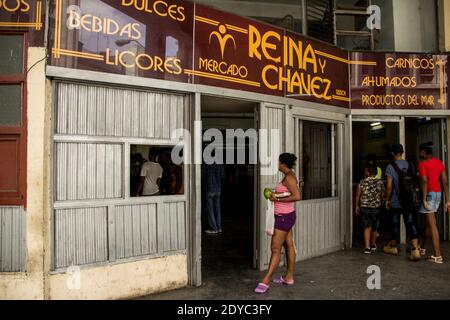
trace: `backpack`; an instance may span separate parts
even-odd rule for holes
[[[395,191],[399,199],[400,203],[403,208],[418,206],[420,205],[419,192],[419,180],[417,175],[414,171],[414,166],[408,161],[408,168],[401,170],[395,161],[392,165],[397,173],[399,181],[398,182],[398,189],[394,186]]]

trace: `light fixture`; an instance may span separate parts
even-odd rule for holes
[[[370,124],[372,125],[370,126],[374,127],[382,125],[381,124],[381,122],[374,122]]]
[[[128,39],[119,39],[115,41],[116,45],[120,47],[130,44],[132,40]]]

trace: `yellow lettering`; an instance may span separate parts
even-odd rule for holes
[[[9,2],[5,0],[2,1],[0,0],[0,8],[1,8],[3,4],[3,6],[6,11],[10,12],[14,12],[19,10],[21,4],[20,1],[16,0],[15,1],[15,7],[10,6]]]
[[[92,21],[90,18],[93,16],[91,14],[87,14],[81,17],[81,27],[87,31],[91,31],[91,27]]]
[[[69,17],[67,22],[68,24],[68,28],[71,29],[79,29],[81,24],[80,25],[80,20],[81,16],[75,11],[70,11]]]
[[[394,63],[394,59],[391,57],[390,57],[386,59],[386,66],[391,69],[395,67]]]
[[[122,29],[119,35],[121,36],[125,35],[129,38],[132,38],[131,31],[131,23],[130,23],[126,25],[122,28]]]
[[[117,62],[111,62],[110,59],[111,58],[110,49],[108,48],[106,48],[106,52],[105,56],[106,58],[105,63],[109,65],[117,65]],[[117,53],[117,50],[116,51]]]
[[[168,4],[163,1],[155,1],[153,5],[153,8],[156,14],[163,17],[167,16],[167,11]],[[166,11],[160,12],[162,11],[158,11],[158,5],[162,5],[165,6],[166,10]]]
[[[131,68],[134,67],[134,63],[132,64],[128,64],[125,62],[127,62],[125,58],[124,60],[124,56],[131,56],[132,59],[136,58],[135,57],[134,53],[129,51],[124,51],[119,54],[119,63],[123,66],[127,68]]]
[[[327,62],[326,60],[319,59],[319,61],[318,59],[321,70],[322,73],[325,73],[325,70]]]
[[[179,59],[174,59],[174,64],[175,68],[174,73],[176,75],[178,75],[182,73],[181,60]]]
[[[122,1],[121,5],[126,7],[128,6],[132,6],[134,4],[134,0],[122,0]]]
[[[269,42],[269,38],[274,38],[280,41],[280,36],[277,32],[272,31],[266,32],[262,38],[262,51],[266,59],[273,61],[280,64],[281,58],[280,56],[276,57],[271,56],[268,51],[269,50],[276,50],[277,48],[276,44]]]
[[[185,16],[184,12],[185,8],[183,7],[178,7],[179,18],[177,20],[182,22],[185,21]]]
[[[323,94],[323,98],[326,100],[331,100],[332,98],[332,96],[328,94],[330,90],[332,82],[328,79],[324,79],[323,82],[325,84],[325,88]]]
[[[107,25],[106,34],[110,35],[114,35],[118,33],[120,28],[118,24],[118,23],[111,19],[109,19]],[[114,29],[111,28],[114,27]]]
[[[177,16],[176,15],[177,11],[177,7],[176,5],[172,5],[168,7],[168,14],[173,20],[177,20]]]
[[[269,83],[267,79],[267,75],[268,71],[273,71],[278,72],[278,68],[276,66],[272,65],[267,65],[263,68],[262,73],[262,80],[266,87],[272,90],[276,90],[278,89],[278,85],[275,84],[275,85]]]
[[[249,25],[249,57],[251,58],[255,57],[259,60],[261,60],[261,54],[258,50],[261,44],[261,36],[259,32],[253,25]]]
[[[315,73],[317,73],[317,62],[314,50],[311,45],[310,43],[306,48],[305,50],[303,62],[303,69],[306,70],[307,70],[307,65],[308,63],[312,65],[314,74]]]
[[[23,5],[22,9],[21,7],[21,12],[28,12],[30,10],[30,6],[27,1],[23,0],[21,0],[21,2]]]
[[[294,52],[295,54],[296,59],[297,57],[297,64],[300,68],[302,65],[302,55],[303,43],[300,41],[296,44],[294,40],[290,38],[289,39],[289,55],[288,53],[289,59],[289,66],[294,67]]]
[[[155,71],[159,71],[158,70],[161,72],[164,72],[164,69],[162,68],[163,64],[163,61],[161,57],[155,56]]]
[[[99,17],[95,16],[94,16],[92,20],[92,32],[97,32],[95,33],[101,32],[103,28],[102,27],[102,21]]]
[[[136,58],[136,65],[141,69],[145,71],[150,70],[153,66],[153,60],[149,55],[145,54],[139,54]],[[144,66],[141,62],[142,57],[143,58],[146,58],[148,61],[148,66]]]

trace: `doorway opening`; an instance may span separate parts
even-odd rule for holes
[[[383,122],[375,121],[371,122],[361,121],[354,121],[352,125],[353,157],[353,174],[352,181],[353,201],[354,201],[357,188],[360,182],[364,177],[365,167],[369,159],[375,159],[379,168],[382,170],[382,179],[386,179],[384,175],[387,166],[392,160],[390,148],[393,144],[400,143],[399,122]],[[353,210],[353,243],[357,246],[362,245],[362,230],[359,217]],[[380,241],[389,241],[383,237],[388,236],[390,223],[386,214],[380,214],[380,222],[379,227]],[[353,208],[357,205],[354,203]]]
[[[446,159],[446,140],[445,136],[446,126],[446,120],[442,118],[420,117],[416,117],[412,118],[405,118],[406,159],[414,164],[416,168],[420,160],[418,148],[422,143],[433,142],[434,146],[433,151],[433,156],[441,160],[447,167],[448,165]],[[441,239],[448,240],[448,220],[444,211],[443,213],[443,204],[444,199],[442,197],[442,202],[437,215],[437,220]],[[419,230],[419,234],[425,235],[425,220],[423,215],[417,215],[417,219],[416,224]]]
[[[245,101],[208,96],[202,96],[201,105],[203,133],[221,134],[223,141],[222,147],[216,147],[223,160],[223,165],[208,166],[203,158],[202,172],[202,278],[207,279],[228,272],[250,269],[255,267],[255,210],[257,201],[256,188],[256,164],[251,160],[251,153],[256,150],[256,141],[246,136],[244,144],[236,138],[232,140],[228,139],[230,132],[241,129],[245,132],[249,129],[256,129],[255,115],[256,103]],[[216,193],[215,181],[211,182],[213,176],[221,175],[220,171],[224,172],[220,187],[220,211],[221,220],[220,225],[215,221],[221,232],[213,234],[214,228],[207,216],[217,203],[210,192]],[[210,154],[211,144],[216,142],[215,137],[203,144],[204,155]],[[245,155],[243,162],[241,156]],[[235,161],[230,161],[231,157]]]

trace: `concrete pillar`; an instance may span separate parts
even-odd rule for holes
[[[25,273],[6,273],[0,274],[0,299],[44,299],[44,188],[46,178],[43,171],[45,161],[44,152],[45,104],[45,64],[46,48],[29,47],[28,51],[27,98],[27,118],[28,124],[27,147],[27,182],[26,235],[27,264]]]
[[[450,52],[450,0],[438,0],[438,8],[439,30],[439,43],[440,51],[446,52]]]

